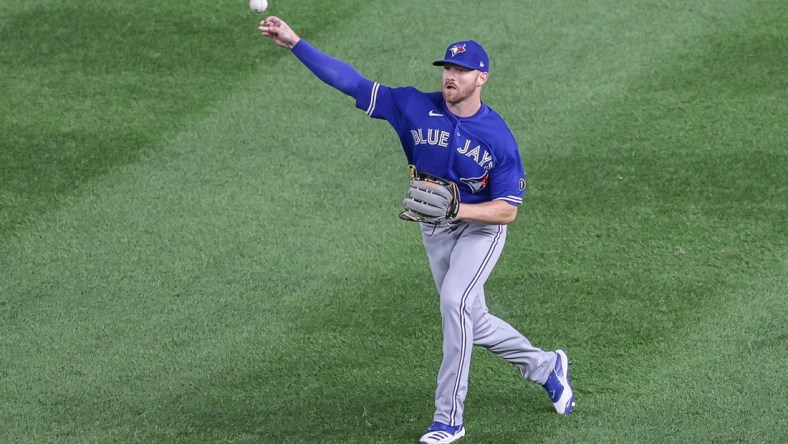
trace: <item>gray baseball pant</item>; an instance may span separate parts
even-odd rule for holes
[[[489,313],[485,300],[483,287],[499,258],[505,243],[507,231],[507,225],[485,225],[461,222],[447,227],[435,227],[431,225],[421,224],[423,240],[436,286],[439,292],[443,337],[443,360],[438,374],[436,391],[434,420],[454,426],[462,424],[472,349],[474,344],[485,348],[516,366],[524,378],[543,385],[554,366],[556,355],[533,346],[530,341],[506,322]]]

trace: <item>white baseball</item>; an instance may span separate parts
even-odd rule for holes
[[[268,0],[250,0],[249,5],[250,9],[255,12],[260,13],[264,12],[267,9],[268,5]]]

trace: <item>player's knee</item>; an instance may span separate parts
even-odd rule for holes
[[[463,309],[462,294],[459,294],[447,292],[443,292],[440,296],[440,309],[443,316],[458,316],[461,309]],[[467,312],[470,307],[464,307]]]

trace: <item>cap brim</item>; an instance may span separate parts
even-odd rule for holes
[[[468,69],[475,70],[479,69],[478,67],[474,66],[468,64],[453,60],[449,60],[444,59],[440,60],[437,60],[432,63],[435,66],[443,66],[447,64],[450,64],[463,67]]]

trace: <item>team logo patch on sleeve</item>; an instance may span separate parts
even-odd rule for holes
[[[482,190],[482,189],[486,187],[489,181],[489,173],[477,178],[460,178],[461,182],[462,182],[470,188],[472,193],[475,194]]]
[[[521,178],[519,182],[519,185],[520,191],[524,191],[526,189],[527,183],[526,185],[526,180],[525,178]]]

